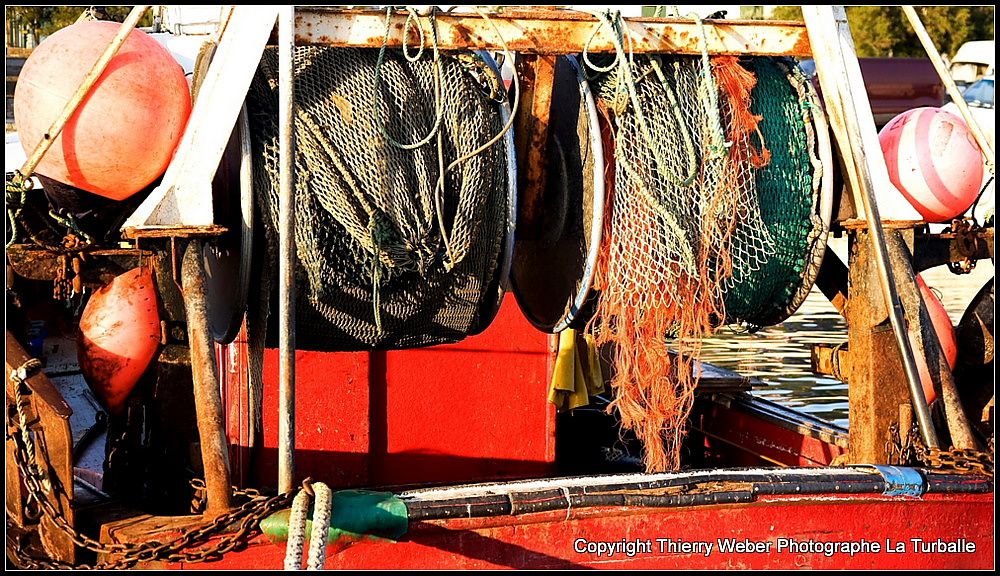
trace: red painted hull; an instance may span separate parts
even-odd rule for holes
[[[488,330],[455,344],[396,351],[346,352],[297,351],[296,364],[296,467],[299,481],[309,476],[335,487],[382,486],[427,483],[457,483],[512,478],[544,477],[553,474],[555,457],[555,409],[545,401],[554,351],[549,336],[530,326],[509,294]],[[278,350],[264,350],[263,445],[251,459],[245,414],[248,362],[246,343],[242,338],[218,355],[226,400],[235,479],[241,484],[269,489],[276,488],[278,419]]]
[[[332,569],[463,569],[512,568],[566,569],[586,567],[622,569],[943,569],[989,569],[994,567],[993,494],[929,495],[919,498],[878,496],[762,497],[755,503],[666,508],[612,507],[583,509],[569,513],[558,511],[515,516],[411,523],[411,531],[401,542],[361,541],[339,551],[331,546],[326,567]],[[207,566],[214,569],[281,568],[285,545],[271,543],[261,536],[250,548]],[[880,545],[880,552],[838,553],[778,550],[778,538],[823,542],[872,542]],[[649,541],[652,548],[629,557],[623,553],[608,556],[574,550],[586,546],[580,539],[588,541]],[[962,539],[976,551],[947,552],[915,551],[913,539],[958,541]],[[710,554],[660,551],[657,539],[716,543]],[[723,552],[718,549],[717,538],[771,544],[771,553]],[[892,550],[902,542],[905,552],[887,552],[887,540]]]

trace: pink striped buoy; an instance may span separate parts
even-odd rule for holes
[[[982,154],[972,135],[961,118],[940,108],[922,107],[902,113],[889,122],[878,134],[891,181],[927,222],[947,222],[967,211],[978,195],[983,178]]]

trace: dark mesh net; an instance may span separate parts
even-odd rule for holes
[[[410,63],[397,52],[387,52],[376,83],[377,50],[297,46],[294,53],[296,114],[295,118],[297,345],[300,349],[339,350],[402,348],[458,341],[479,326],[499,264],[508,210],[507,154],[504,139],[448,171],[441,189],[436,185],[445,166],[487,143],[504,127],[498,103],[483,89],[483,73],[491,73],[475,55],[441,56],[438,64],[431,56]],[[278,178],[277,50],[268,49],[248,94],[256,192],[266,234],[271,271],[276,269]],[[434,133],[425,145],[408,150],[392,144],[383,132],[399,143],[415,143]]]

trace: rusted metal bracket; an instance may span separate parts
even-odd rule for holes
[[[914,269],[920,271],[932,268],[944,264],[955,265],[959,267],[967,267],[966,272],[970,271],[977,261],[991,258],[994,252],[994,228],[989,228],[975,230],[961,230],[957,232],[949,232],[937,234],[917,234],[915,250]]]
[[[963,219],[952,223],[952,228],[959,231],[948,231],[941,233],[931,233],[927,231],[927,224],[922,221],[898,220],[887,220],[882,222],[882,228],[887,230],[914,231],[915,240],[913,268],[917,272],[945,264],[955,264],[992,258],[994,253],[994,228],[972,229]],[[845,230],[852,231],[869,229],[865,220],[851,219],[840,223]]]
[[[49,477],[42,485],[49,500],[59,511],[71,526],[74,522],[74,511],[72,507],[73,481],[73,440],[69,420],[72,410],[49,379],[40,370],[26,379],[23,384],[28,390],[21,390],[29,405],[25,407],[34,440],[36,461],[42,472]],[[6,504],[7,517],[23,527],[32,514],[25,509],[27,496],[15,458],[15,442],[9,435],[5,440]],[[18,418],[14,401],[14,392],[11,374],[31,358],[10,332],[6,330],[5,385],[5,422],[9,434]],[[72,563],[76,560],[76,548],[71,538],[54,524],[45,514],[41,514],[39,532],[44,549],[55,560]]]
[[[851,369],[850,358],[850,352],[846,343],[833,345],[829,344],[815,344],[811,350],[811,362],[812,370],[815,374],[827,376],[846,382]]]

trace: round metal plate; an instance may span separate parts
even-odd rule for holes
[[[216,341],[224,344],[232,341],[240,330],[247,304],[253,243],[253,200],[251,155],[247,114],[245,106],[240,113],[212,184],[215,222],[227,228],[227,233],[205,246],[203,253],[206,275],[207,306],[210,332]]]
[[[533,325],[546,332],[558,332],[568,327],[583,309],[590,291],[602,235],[605,195],[605,175],[604,150],[599,128],[597,108],[589,87],[575,58],[570,55],[557,58],[554,78],[548,149],[547,179],[542,204],[540,232],[529,238],[522,235],[516,239],[511,275],[512,287],[524,314]]]
[[[484,297],[477,325],[470,331],[470,335],[475,335],[486,329],[496,316],[507,290],[513,255],[517,212],[517,161],[515,152],[514,129],[508,131],[503,140],[507,157],[508,203],[507,221],[501,249],[500,263]],[[509,102],[505,100],[499,104],[502,125],[506,125],[512,113]],[[477,52],[499,77],[501,77],[499,67],[491,55],[485,51]]]

